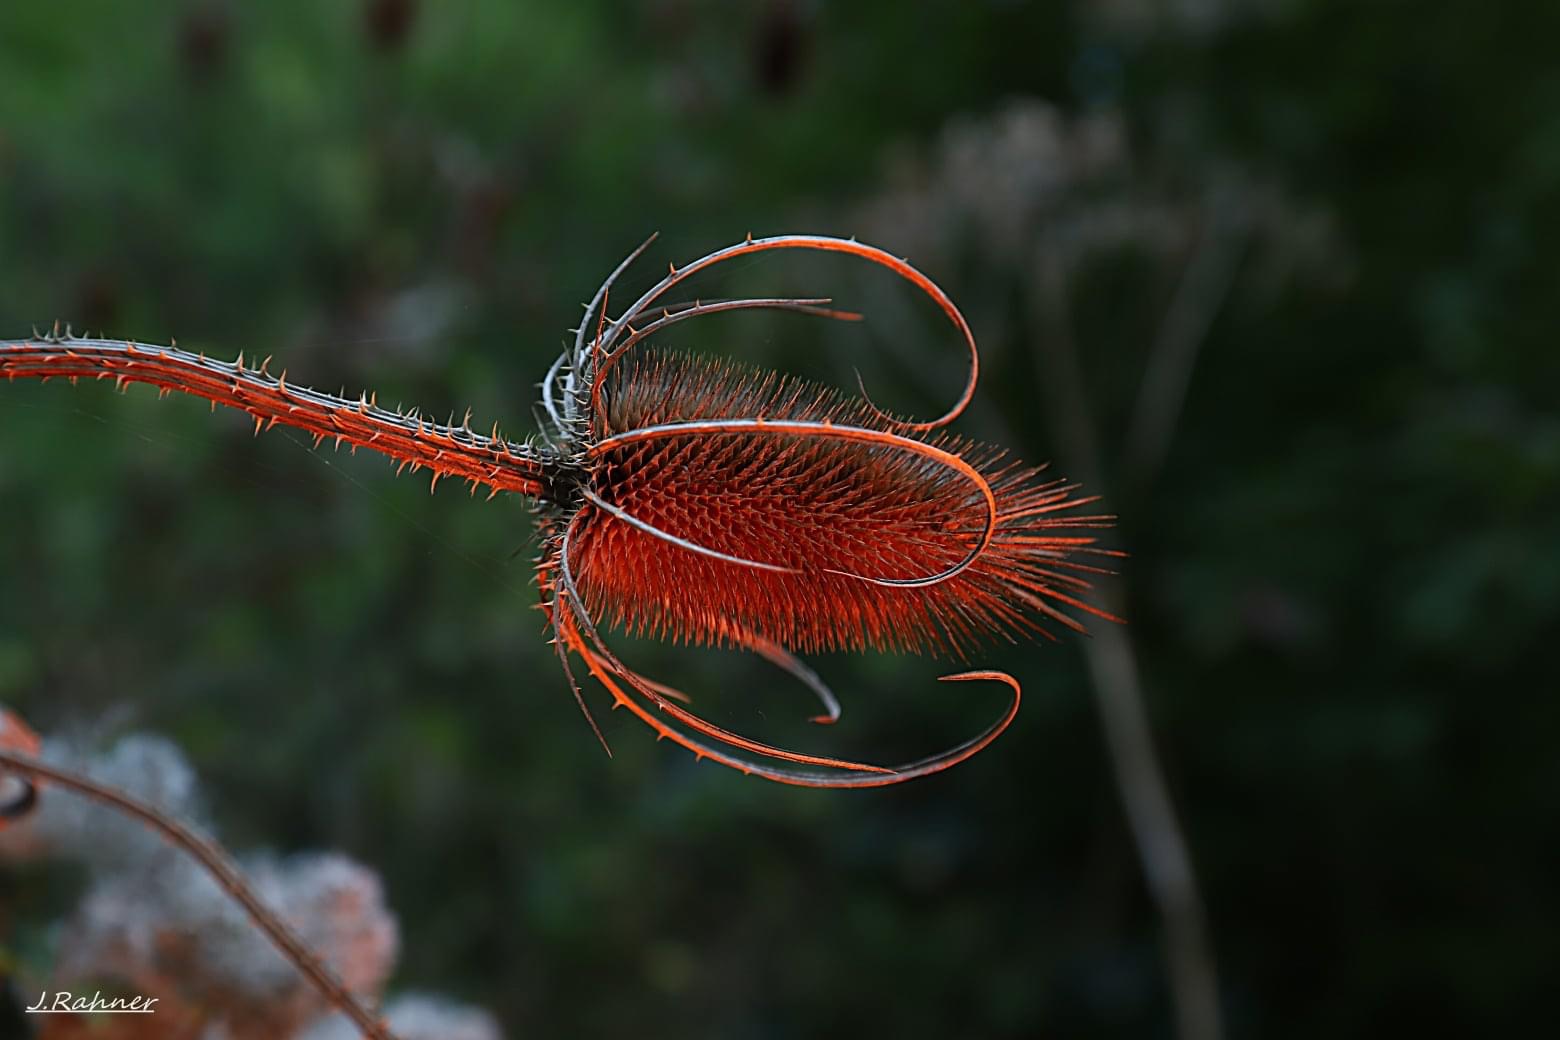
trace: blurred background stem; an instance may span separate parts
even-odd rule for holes
[[[1195,868],[1154,743],[1136,651],[1128,627],[1101,624],[1083,645],[1113,773],[1149,892],[1164,927],[1162,943],[1179,1036],[1187,1040],[1218,1040],[1223,1034],[1216,963]],[[1212,194],[1202,239],[1186,266],[1148,360],[1127,435],[1120,496],[1140,500],[1166,456],[1202,342],[1232,283],[1245,237],[1242,222],[1224,195]],[[1039,380],[1055,438],[1069,473],[1089,488],[1106,488],[1107,476],[1070,317],[1066,270],[1053,253],[1040,249],[1035,269],[1035,323],[1041,334],[1035,351]],[[1101,590],[1104,607],[1119,614],[1125,608],[1120,590],[1107,583]]]

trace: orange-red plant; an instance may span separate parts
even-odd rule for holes
[[[620,264],[588,305],[572,346],[554,362],[541,387],[545,426],[540,442],[524,443],[452,425],[380,408],[371,394],[352,400],[299,387],[269,365],[220,362],[173,347],[54,335],[0,344],[0,373],[8,377],[98,379],[188,393],[250,413],[257,432],[278,423],[356,447],[372,448],[417,471],[532,498],[542,534],[537,581],[563,670],[588,719],[569,659],[576,654],[609,694],[658,733],[703,756],[766,779],[818,787],[877,787],[944,769],[985,748],[1016,717],[1021,687],[1005,672],[965,671],[944,679],[1001,681],[1011,692],[1010,707],[985,733],[934,757],[892,768],[789,751],[730,732],[691,712],[686,695],[629,669],[604,642],[600,623],[674,641],[731,646],[760,654],[810,687],[824,707],[819,723],[838,718],[839,701],[794,652],[873,648],[962,654],[991,634],[1047,633],[1045,620],[1083,631],[1067,608],[1110,617],[1081,599],[1096,568],[1079,557],[1107,554],[1088,531],[1110,525],[1111,517],[1074,512],[1094,500],[1007,458],[1001,451],[944,433],[973,397],[980,365],[973,333],[954,303],[926,275],[880,249],[850,240],[794,235],[744,241],[671,271],[614,319],[607,315],[609,288],[649,242]],[[696,274],[735,257],[776,249],[833,250],[886,267],[934,300],[963,339],[969,358],[968,380],[948,413],[925,423],[894,419],[866,399],[720,362],[633,350],[671,324],[725,311],[770,307],[850,320],[860,316],[830,308],[828,299],[757,298],[663,304],[666,295]]]

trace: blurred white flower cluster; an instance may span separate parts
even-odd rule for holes
[[[0,833],[0,860],[74,860],[88,867],[89,885],[73,916],[60,927],[51,977],[27,982],[54,990],[108,990],[159,998],[154,1015],[50,1016],[40,1028],[39,1040],[77,1036],[86,1023],[97,1040],[199,1035],[207,1040],[320,1040],[357,1035],[192,857],[134,820],[68,792],[45,788],[36,811]],[[350,990],[372,1001],[381,993],[398,957],[398,931],[376,872],[337,853],[307,853],[284,858],[262,853],[240,857],[242,870],[261,901],[279,914]],[[129,735],[99,754],[63,741],[44,741],[44,757],[147,802],[206,832],[195,774],[177,747],[159,736]],[[425,996],[404,996],[392,1001],[385,1012],[403,1040],[497,1040],[502,1035],[491,1015]]]
[[[1342,251],[1331,215],[1294,201],[1281,189],[1233,163],[1199,156],[1194,165],[1177,161],[1172,128],[1163,132],[1171,141],[1156,149],[1134,145],[1121,112],[1109,108],[1074,116],[1038,99],[1020,98],[988,116],[958,118],[946,126],[931,153],[902,153],[890,164],[886,188],[861,206],[850,225],[863,239],[883,243],[925,268],[946,268],[957,259],[1020,275],[1042,261],[1065,273],[1099,254],[1127,248],[1177,264],[1211,234],[1250,236],[1262,242],[1259,277],[1279,281],[1296,269],[1337,276]]]
[[[386,1005],[385,1014],[391,1028],[401,1040],[500,1040],[501,1033],[494,1019],[485,1012],[449,1002],[439,997],[417,994],[404,994],[393,999]],[[339,1014],[316,1023],[300,1036],[298,1040],[359,1040],[359,1031],[343,1016]]]

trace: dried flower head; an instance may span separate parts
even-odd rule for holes
[[[298,387],[269,366],[221,363],[171,347],[58,335],[0,344],[0,376],[145,382],[244,410],[254,418],[256,432],[278,423],[382,453],[437,480],[449,476],[535,499],[541,536],[538,584],[561,664],[583,711],[585,706],[569,660],[576,654],[612,697],[662,736],[714,761],[775,781],[822,787],[878,786],[944,769],[983,749],[1013,720],[1019,704],[1019,684],[1005,673],[967,670],[944,679],[1000,681],[1011,691],[1010,707],[988,731],[942,754],[906,765],[887,767],[789,751],[722,729],[690,711],[685,694],[627,668],[603,640],[602,623],[675,641],[735,647],[762,655],[811,689],[824,707],[818,722],[838,718],[839,700],[794,654],[831,649],[909,650],[963,654],[993,634],[1047,633],[1046,621],[1081,630],[1073,611],[1108,616],[1083,600],[1099,549],[1093,533],[1113,518],[1077,512],[1095,500],[992,449],[943,432],[970,404],[980,371],[976,341],[962,313],[935,283],[900,258],[854,240],[795,235],[747,240],[670,271],[614,319],[607,314],[610,288],[648,241],[620,264],[588,305],[572,347],[558,356],[542,383],[543,436],[539,443],[519,443],[458,425],[380,409],[371,394],[355,401]],[[723,362],[636,350],[650,337],[674,324],[722,312],[771,308],[855,321],[824,297],[666,301],[692,277],[730,260],[775,249],[841,253],[885,267],[934,301],[962,339],[969,365],[966,383],[947,413],[926,422],[894,418],[870,401]]]

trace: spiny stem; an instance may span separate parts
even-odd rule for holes
[[[375,1040],[398,1040],[386,1024],[360,1002],[279,916],[262,904],[238,868],[219,845],[149,804],[73,771],[14,751],[0,748],[0,765],[36,780],[44,780],[83,795],[148,826],[191,855],[229,895],[330,1004],[347,1014],[365,1036]]]
[[[417,413],[404,414],[379,408],[372,394],[354,400],[287,383],[285,370],[276,376],[270,372],[270,359],[246,368],[243,354],[232,364],[170,346],[150,345],[127,341],[52,337],[43,339],[0,342],[0,376],[8,378],[111,380],[120,390],[130,383],[146,383],[164,392],[177,391],[246,412],[254,419],[256,433],[279,424],[313,434],[317,445],[327,439],[373,450],[415,470],[428,468],[434,484],[443,477],[453,477],[492,488],[489,498],[503,490],[533,497],[545,494],[554,460],[531,445],[509,441],[500,435],[495,423],[490,436],[474,432],[467,423],[455,426],[430,422]]]

